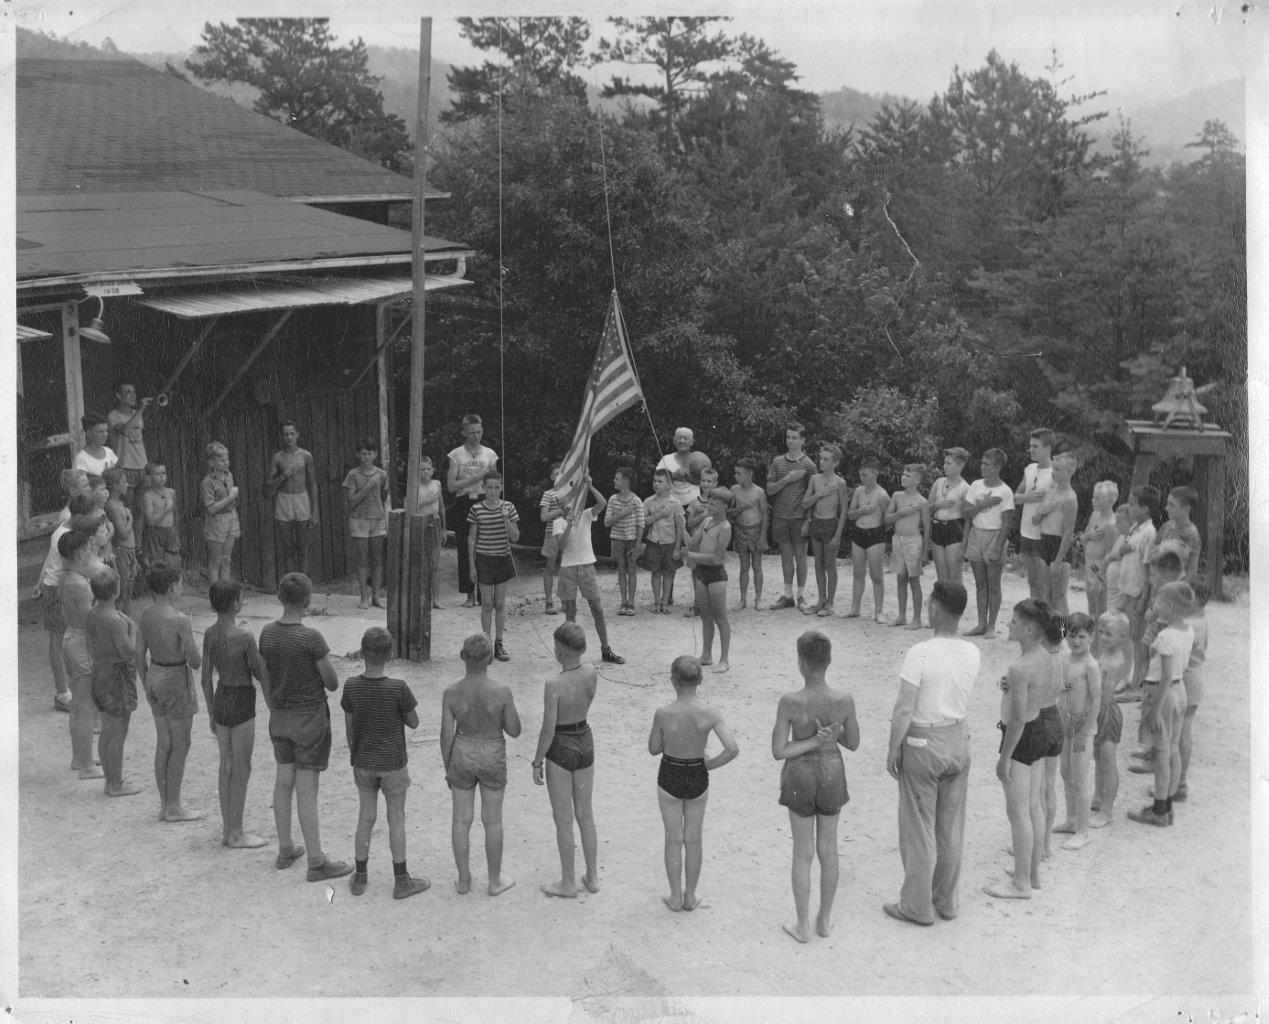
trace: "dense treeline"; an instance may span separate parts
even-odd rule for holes
[[[469,20],[468,38],[500,54],[499,62],[456,71],[451,87],[470,96],[434,144],[433,183],[453,194],[428,229],[470,243],[482,256],[468,268],[476,288],[429,305],[427,388],[428,450],[443,451],[459,441],[455,423],[469,409],[485,416],[489,443],[503,446],[512,500],[531,501],[571,434],[615,275],[651,415],[632,409],[594,438],[591,470],[605,485],[613,466],[632,461],[645,478],[678,423],[695,428],[699,446],[725,468],[741,454],[774,455],[788,417],[806,422],[812,438],[843,440],[849,465],[873,453],[891,470],[913,458],[932,462],[942,446],[1005,447],[1014,460],[1006,479],[1020,477],[1028,428],[1050,425],[1085,457],[1076,485],[1085,498],[1097,478],[1128,483],[1132,465],[1117,432],[1124,418],[1145,417],[1178,367],[1187,366],[1214,418],[1235,435],[1226,501],[1226,560],[1240,569],[1247,563],[1245,161],[1223,123],[1210,121],[1194,143],[1201,155],[1190,164],[1151,169],[1129,123],[1119,125],[1108,157],[1091,153],[1089,97],[1062,97],[1053,82],[1028,75],[993,51],[980,69],[953,71],[947,89],[927,105],[890,103],[857,135],[826,130],[814,95],[797,88],[795,68],[756,39],[727,37],[716,19],[613,19],[596,52],[659,69],[655,87],[615,78],[604,93],[631,98],[620,117],[591,110],[577,81],[587,32],[563,19]],[[1158,484],[1187,480],[1192,468],[1180,462],[1159,469]]]

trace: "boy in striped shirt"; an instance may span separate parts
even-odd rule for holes
[[[401,900],[425,891],[429,886],[428,880],[410,877],[406,861],[405,804],[410,781],[404,727],[418,728],[417,700],[404,680],[385,677],[384,666],[392,654],[393,638],[382,627],[372,627],[363,634],[360,651],[365,665],[364,672],[345,681],[341,703],[354,778],[359,793],[359,814],[355,837],[355,869],[349,881],[353,896],[365,893],[370,842],[377,815],[378,793],[382,790],[386,804],[394,878],[393,898]]]
[[[495,630],[494,641],[494,658],[504,662],[510,660],[503,642],[506,618],[505,605],[506,584],[517,576],[509,545],[519,540],[519,515],[513,504],[502,499],[503,477],[495,470],[491,470],[483,477],[484,499],[472,506],[467,518],[470,530],[468,536],[468,556],[471,574],[480,586],[482,631],[488,636],[492,619]]]
[[[645,511],[643,503],[631,489],[636,479],[632,467],[620,467],[614,473],[614,484],[616,492],[608,502],[604,514],[604,523],[610,530],[611,551],[616,563],[621,603],[618,615],[635,615],[634,600],[637,584],[637,569],[634,552],[645,526]]]

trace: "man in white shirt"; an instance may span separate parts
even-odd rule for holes
[[[893,711],[887,770],[899,783],[899,844],[905,877],[898,902],[882,906],[887,916],[914,924],[933,925],[935,913],[949,921],[957,915],[969,765],[967,707],[981,662],[977,646],[957,636],[958,625],[967,603],[967,592],[959,582],[938,581],[928,602],[936,636],[911,647],[902,666],[899,694]]]
[[[483,481],[486,473],[497,468],[498,454],[482,444],[483,426],[481,418],[475,414],[466,414],[462,420],[463,444],[449,452],[446,487],[454,496],[448,520],[453,524],[459,553],[458,564],[459,591],[467,596],[463,607],[476,607],[476,581],[472,578],[467,558],[469,528],[468,517],[472,506],[484,499]]]
[[[1001,585],[1007,542],[1014,513],[1014,492],[1001,479],[1000,474],[1007,461],[1007,455],[999,448],[990,448],[981,457],[982,476],[970,485],[962,507],[962,515],[969,528],[964,541],[965,555],[970,564],[976,587],[977,625],[966,632],[966,636],[995,636],[997,618],[1002,600]]]
[[[577,611],[577,594],[579,590],[589,605],[597,634],[601,643],[601,657],[605,663],[624,664],[625,659],[614,653],[609,644],[596,574],[591,529],[596,512],[603,514],[607,501],[586,476],[584,483],[596,500],[596,505],[584,509],[575,516],[570,512],[565,516],[555,520],[553,526],[558,538],[558,547],[561,554],[557,586],[567,622],[575,622]]]
[[[1040,525],[1031,523],[1030,513],[1035,510],[1025,507],[1036,502],[1042,501],[1052,482],[1051,455],[1056,436],[1052,430],[1042,428],[1031,431],[1029,441],[1029,454],[1032,460],[1025,468],[1023,480],[1014,495],[1014,502],[1018,506],[1021,517],[1020,529],[1021,537],[1019,551],[1027,571],[1031,599],[1043,598],[1039,568],[1042,547]]]
[[[673,496],[685,510],[700,497],[700,472],[711,467],[710,459],[703,453],[694,451],[694,433],[689,427],[681,426],[676,429],[674,436],[675,450],[663,456],[655,468],[668,470],[670,476]],[[671,577],[668,603],[673,605],[673,578]],[[696,614],[694,604],[688,614]]]

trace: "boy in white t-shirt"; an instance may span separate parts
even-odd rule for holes
[[[105,418],[93,412],[88,412],[81,419],[84,439],[83,448],[76,453],[72,461],[73,468],[81,469],[92,476],[101,476],[105,470],[118,464],[119,458],[114,450],[106,446],[109,435],[109,426]]]
[[[1030,432],[1028,449],[1031,461],[1024,470],[1023,482],[1014,493],[1014,505],[1023,506],[1042,501],[1052,482],[1051,455],[1056,436],[1052,430],[1041,428]],[[1032,523],[1027,509],[1019,509],[1023,512],[1020,527],[1021,536],[1019,551],[1025,565],[1032,599],[1044,598],[1039,567],[1041,555],[1041,531],[1039,525]]]
[[[558,538],[558,546],[561,553],[557,587],[567,621],[575,622],[577,612],[577,594],[579,589],[590,607],[597,635],[600,639],[602,661],[613,664],[624,664],[625,659],[614,653],[609,644],[596,574],[591,529],[596,512],[603,513],[608,502],[586,476],[584,483],[596,500],[596,505],[584,509],[574,517],[571,512],[555,520],[553,526]]]
[[[981,461],[982,476],[971,484],[964,499],[962,515],[969,527],[965,542],[965,556],[971,565],[976,588],[977,625],[966,632],[967,636],[994,636],[1001,602],[1001,581],[1005,560],[1005,553],[1014,510],[1015,492],[1001,480],[1001,472],[1007,463],[1007,454],[997,447],[984,451]]]

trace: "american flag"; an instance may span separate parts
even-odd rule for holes
[[[555,484],[562,505],[575,511],[585,498],[583,482],[588,468],[590,442],[592,435],[624,411],[639,403],[643,398],[625,333],[617,293],[613,290],[600,343],[586,390],[578,425]]]

